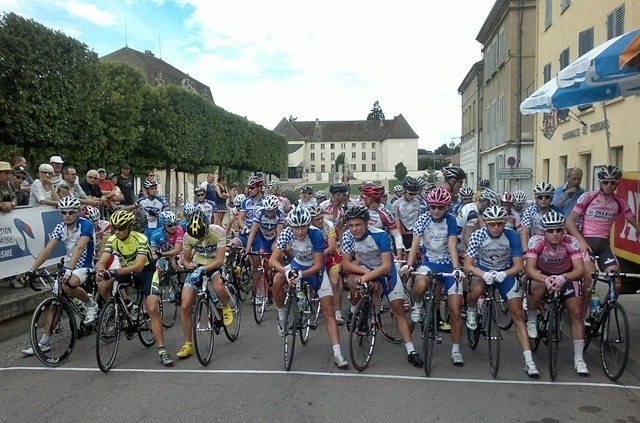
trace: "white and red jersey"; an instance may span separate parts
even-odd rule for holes
[[[94,243],[96,252],[98,252],[100,248],[100,242],[103,236],[109,237],[112,233],[112,228],[110,222],[106,220],[99,220],[93,224],[94,228],[94,238],[95,236]]]
[[[534,235],[529,241],[528,246],[528,250],[525,257],[536,261],[536,266],[540,272],[546,275],[559,275],[570,271],[573,267],[571,260],[582,259],[578,240],[574,237],[570,235],[565,235],[555,247],[546,240],[545,235]]]
[[[338,227],[340,222],[344,216],[345,210],[341,206],[340,202],[334,203],[329,199],[322,202],[319,207],[324,217],[332,223],[334,227]]]
[[[370,219],[368,225],[369,227],[373,227],[384,230],[388,232],[397,229],[396,223],[393,217],[383,204],[380,204],[372,209],[369,209]]]
[[[593,191],[582,194],[578,199],[572,211],[578,213],[581,217],[581,232],[583,237],[609,238],[611,228],[617,216],[621,214],[627,219],[632,218],[634,216],[627,202],[620,197],[613,195],[606,198],[601,191]]]
[[[287,215],[289,211],[291,211],[292,207],[290,202],[286,197],[278,195],[277,197],[279,205],[278,208],[281,211],[285,214],[285,217]]]

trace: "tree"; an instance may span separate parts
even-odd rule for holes
[[[340,171],[340,166],[345,164],[345,154],[346,153],[342,152],[337,157],[335,161],[335,171],[338,172]]]
[[[428,153],[429,152],[425,149],[423,149],[419,148],[418,151],[418,156],[423,155],[427,155]]]
[[[452,151],[446,143],[444,143],[434,151],[434,154],[439,155],[449,156],[454,153]]]
[[[425,170],[429,169],[429,164],[432,163],[432,159],[431,161],[427,156],[421,156],[423,157],[418,157],[418,170]]]
[[[375,101],[371,110],[368,116],[367,115],[367,120],[384,120],[385,116],[380,106],[378,101]]]
[[[407,171],[406,166],[402,163],[404,162],[401,162],[395,165],[395,171],[394,176],[398,181],[402,181],[407,175]]]

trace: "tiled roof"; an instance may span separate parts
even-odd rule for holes
[[[302,143],[298,144],[288,144],[287,147],[287,153],[290,154],[298,150],[303,147],[304,144]]]
[[[140,70],[145,77],[148,84],[154,86],[169,84],[177,85],[194,92],[202,95],[215,104],[210,88],[166,62],[156,57],[149,51],[143,53],[128,47],[124,47],[102,57],[101,60],[122,62],[130,64]]]
[[[283,118],[273,131],[280,134],[290,141],[302,140],[307,141],[337,142],[346,141],[380,141],[388,139],[419,138],[401,114],[391,119],[381,120],[343,121],[290,121]]]

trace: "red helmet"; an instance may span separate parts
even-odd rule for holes
[[[263,178],[259,176],[254,176],[250,178],[247,185],[251,187],[252,186],[262,186],[264,182]]]
[[[451,202],[451,195],[448,191],[441,187],[431,190],[426,198],[428,205],[449,205]]]
[[[384,187],[374,184],[363,185],[361,192],[362,196],[368,197],[376,201],[381,199],[384,194]]]
[[[501,202],[504,203],[513,203],[514,201],[513,195],[511,192],[507,191],[503,193],[500,199]]]

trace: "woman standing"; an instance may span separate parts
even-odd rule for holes
[[[57,207],[59,198],[53,187],[52,178],[54,171],[53,167],[49,164],[44,163],[39,166],[39,173],[38,177],[31,186],[30,195],[30,200],[29,202],[32,207],[38,207],[42,205],[48,205]]]
[[[220,175],[218,178],[218,182],[215,187],[216,195],[216,202],[217,210],[214,214],[214,224],[216,225],[223,226],[223,220],[224,216],[227,211],[227,202],[230,197],[228,188],[227,187],[227,179],[225,175]]]

